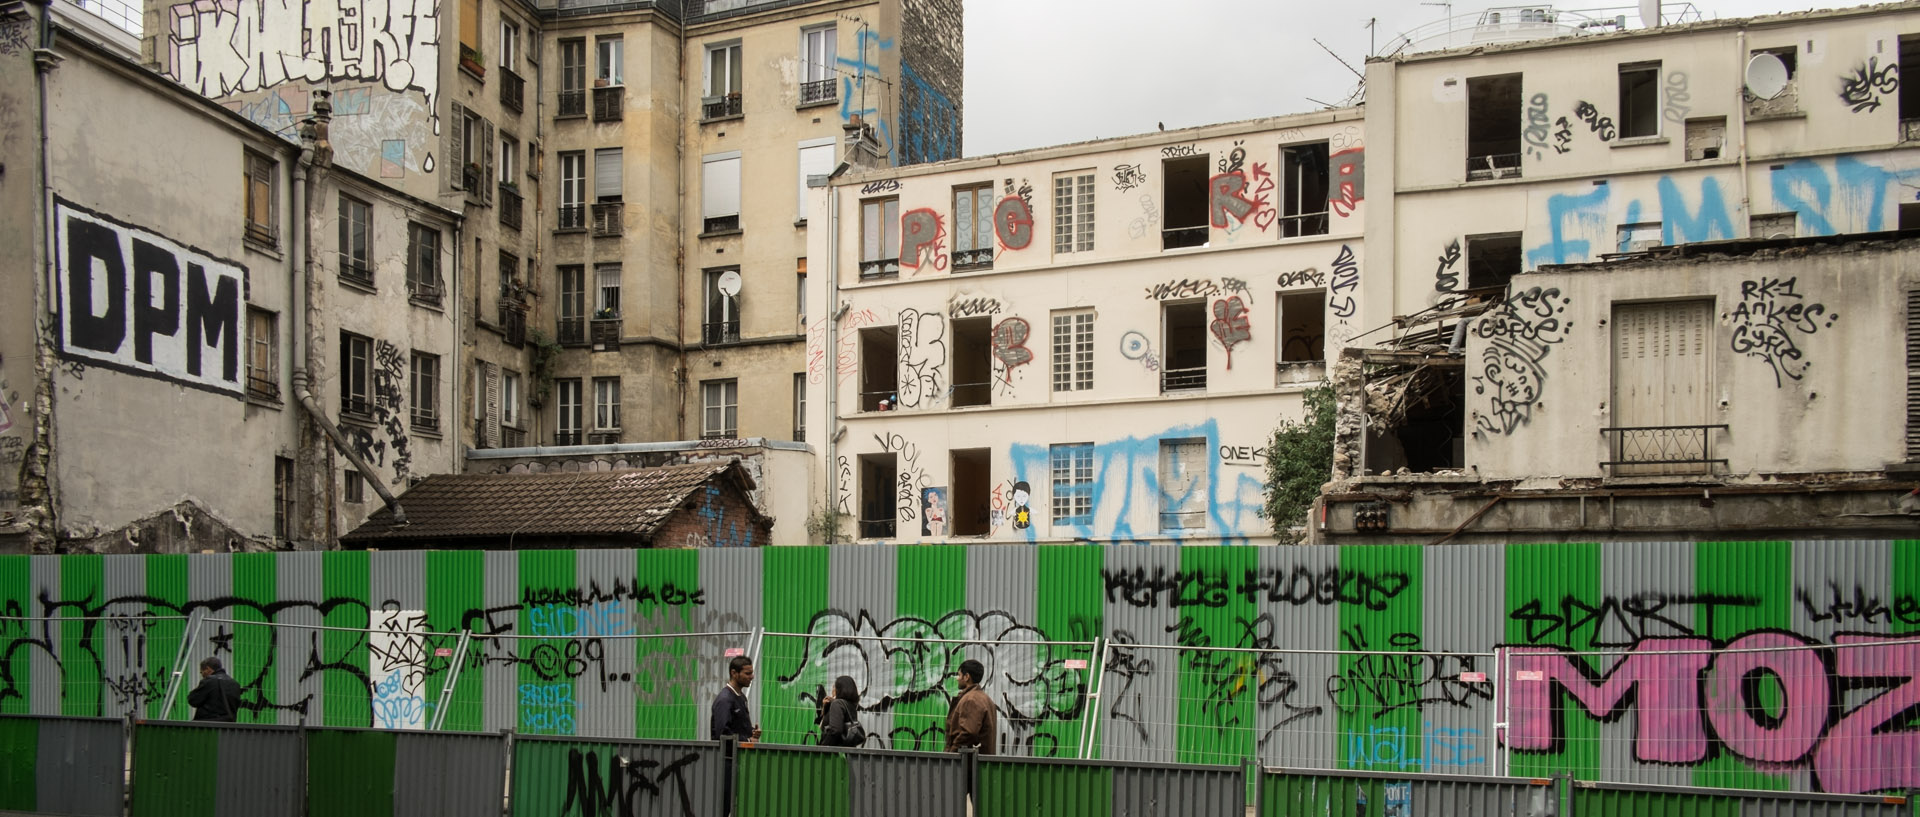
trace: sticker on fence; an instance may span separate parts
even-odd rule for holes
[[[742,648],[734,647],[725,649],[724,655],[729,658],[741,656],[745,655],[745,650]]]
[[[440,647],[435,649],[434,653],[436,657],[450,657],[454,654],[452,648]]]
[[[1487,679],[1485,673],[1479,672],[1461,672],[1458,679],[1463,682],[1485,682]]]
[[[1541,681],[1545,680],[1545,675],[1544,671],[1534,670],[1519,670],[1516,673],[1516,681]]]
[[[1085,670],[1088,666],[1088,662],[1083,659],[1066,659],[1064,662],[1064,668],[1071,670]]]

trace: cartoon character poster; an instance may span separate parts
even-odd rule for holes
[[[922,536],[936,538],[948,536],[947,487],[931,487],[924,490],[922,496]]]

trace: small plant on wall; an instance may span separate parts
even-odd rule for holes
[[[553,337],[538,329],[528,331],[527,340],[530,347],[530,357],[533,386],[533,391],[529,398],[530,404],[535,408],[540,408],[549,397],[554,380],[554,368],[561,351],[561,346]]]

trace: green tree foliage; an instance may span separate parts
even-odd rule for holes
[[[1285,420],[1275,431],[1267,450],[1268,478],[1265,514],[1272,524],[1275,536],[1283,541],[1297,543],[1301,538],[1289,528],[1309,524],[1307,516],[1321,488],[1331,477],[1334,434],[1335,403],[1332,387],[1324,382],[1304,393],[1305,413],[1303,421]]]

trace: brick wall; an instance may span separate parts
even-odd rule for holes
[[[654,536],[652,543],[655,548],[704,547],[761,547],[770,544],[771,520],[756,516],[749,500],[732,480],[721,477],[710,481],[707,486],[691,495],[673,514]]]

